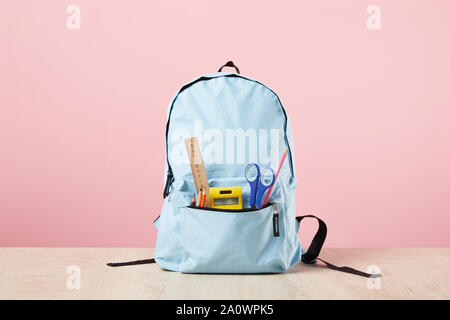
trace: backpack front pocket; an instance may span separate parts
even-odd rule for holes
[[[290,266],[290,260],[285,256],[286,252],[285,219],[282,206],[278,206],[280,211],[274,209],[274,205],[270,204],[259,210],[248,209],[240,210],[223,210],[204,208],[196,208],[190,207],[180,208],[181,212],[180,240],[182,260],[180,271],[188,273],[270,273],[286,271]]]

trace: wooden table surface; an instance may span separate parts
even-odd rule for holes
[[[382,276],[381,280],[369,279],[331,270],[320,265],[310,265],[298,264],[286,273],[263,275],[237,275],[187,274],[165,271],[154,264],[112,268],[104,264],[108,262],[143,259],[153,257],[153,249],[117,248],[0,248],[0,299],[231,299],[235,300],[248,299],[450,299],[450,248],[416,249],[324,249],[320,257],[338,265],[347,265],[365,271],[371,265],[381,270]],[[74,275],[68,267],[72,265],[78,266],[80,271],[80,289],[73,288]]]

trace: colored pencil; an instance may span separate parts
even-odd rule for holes
[[[273,185],[267,190],[266,195],[263,202],[262,207],[267,204],[268,201],[273,188],[274,187],[279,174],[282,166],[286,157],[288,151],[288,147],[286,147],[282,155],[275,177],[275,181]]]
[[[200,207],[204,207],[206,197],[206,193],[203,189],[201,196],[201,198]]]
[[[196,206],[197,207],[201,206],[200,205],[201,199],[202,189],[200,189],[197,195]]]

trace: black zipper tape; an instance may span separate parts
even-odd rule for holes
[[[267,203],[266,205],[259,209],[255,208],[236,209],[223,209],[204,207],[198,207],[190,205],[186,207],[188,208],[200,210],[212,211],[221,212],[249,212],[261,210],[270,206],[272,206],[272,203]]]

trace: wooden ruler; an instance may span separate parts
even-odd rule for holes
[[[192,173],[196,187],[197,195],[198,197],[200,194],[200,190],[204,190],[206,193],[206,195],[204,207],[210,207],[210,193],[208,181],[202,158],[202,157],[197,137],[193,137],[185,139],[185,144],[191,167]]]

